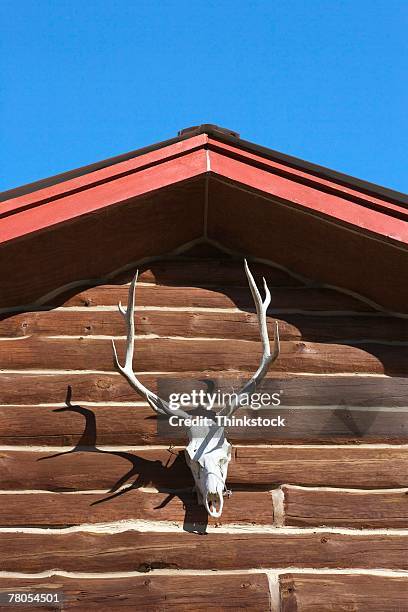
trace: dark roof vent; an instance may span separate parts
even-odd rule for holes
[[[226,136],[235,138],[240,139],[240,134],[232,130],[227,129],[213,124],[201,124],[201,125],[189,127],[183,129],[178,132],[178,136],[193,136],[205,133],[216,136]]]

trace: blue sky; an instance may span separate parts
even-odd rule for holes
[[[0,190],[7,189],[175,136],[179,129],[201,123],[214,123],[240,132],[243,138],[358,177],[402,191],[408,191],[407,161],[408,57],[408,0],[318,0],[210,1],[43,0],[1,1],[0,8],[2,26],[0,60],[2,89],[0,95],[1,135]]]

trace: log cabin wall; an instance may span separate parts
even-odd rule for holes
[[[113,368],[111,338],[123,349],[125,328],[116,306],[119,300],[126,304],[128,283],[135,269],[120,274],[111,282],[59,294],[38,310],[3,314],[0,323],[0,539],[1,559],[0,590],[64,590],[67,599],[63,609],[238,610],[403,610],[408,599],[407,572],[408,498],[406,397],[408,319],[378,310],[366,301],[304,280],[270,264],[251,261],[256,280],[265,275],[272,294],[268,323],[279,322],[282,352],[267,377],[291,399],[283,411],[295,424],[292,436],[278,437],[260,432],[257,440],[244,440],[238,431],[228,437],[234,449],[227,482],[233,493],[217,523],[196,506],[190,491],[192,480],[180,447],[169,448],[169,441],[157,435],[155,415]],[[137,335],[134,369],[153,391],[165,377],[244,379],[256,369],[260,353],[257,323],[241,260],[205,244],[142,266],[136,312]]]

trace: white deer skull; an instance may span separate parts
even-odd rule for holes
[[[187,429],[189,443],[185,450],[185,456],[194,478],[198,504],[204,505],[209,515],[216,518],[221,516],[223,505],[223,496],[230,493],[226,490],[226,483],[228,464],[231,458],[231,445],[224,437],[224,428],[218,425],[215,419],[209,426],[192,426]],[[270,302],[270,293],[264,278],[265,299],[263,301],[245,260],[245,270],[256,308],[263,352],[259,367],[255,373],[238,392],[233,401],[219,412],[219,416],[230,417],[240,406],[243,397],[253,393],[265,375],[271,363],[277,359],[280,350],[278,326],[275,321],[274,346],[273,351],[271,355],[267,326],[266,312]],[[134,340],[134,321],[135,291],[138,275],[138,270],[129,288],[128,305],[126,309],[119,303],[118,307],[126,322],[127,328],[127,341],[125,363],[123,367],[119,362],[115,344],[112,340],[116,366],[135,390],[144,397],[157,414],[178,417],[182,420],[191,418],[184,410],[171,408],[167,402],[145,387],[137,378],[133,370]]]

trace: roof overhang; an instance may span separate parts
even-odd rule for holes
[[[171,141],[8,192],[9,198],[0,204],[0,251],[3,262],[10,262],[11,255],[25,258],[30,255],[30,263],[41,267],[41,274],[55,278],[54,266],[67,267],[73,242],[77,250],[75,272],[69,272],[60,280],[67,281],[74,274],[88,278],[100,275],[140,257],[163,253],[185,242],[201,237],[213,239],[238,252],[268,259],[318,281],[332,284],[359,293],[393,310],[406,310],[406,290],[396,284],[407,269],[408,237],[408,210],[406,199],[400,194],[246,143],[225,130],[206,128],[185,133]],[[5,289],[1,305],[15,305],[31,297],[37,299],[48,283],[42,283],[31,295]],[[81,268],[79,257],[94,258],[100,263],[95,267],[88,261],[89,274]],[[0,265],[0,278],[10,285],[5,268]],[[22,253],[22,240],[28,250]],[[130,240],[129,248],[122,243]],[[107,249],[112,261],[107,261]]]

